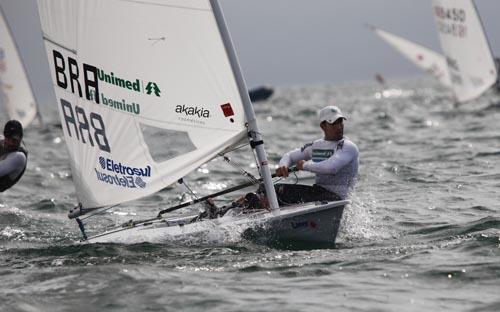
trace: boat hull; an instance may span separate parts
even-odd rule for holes
[[[192,243],[209,242],[217,239],[217,233],[223,236],[234,230],[244,238],[259,244],[264,244],[276,248],[297,249],[304,249],[330,247],[334,246],[344,208],[350,202],[345,200],[322,203],[312,203],[289,206],[269,212],[263,211],[252,213],[238,213],[238,211],[230,211],[224,216],[220,218],[191,222],[194,216],[156,220],[152,222],[140,223],[131,227],[121,227],[89,238],[82,243],[118,243],[131,244],[148,242],[153,243]]]
[[[277,248],[292,249],[309,249],[334,247],[344,208],[344,206],[336,206],[329,209],[311,212],[293,216],[274,219],[267,223],[249,228],[243,232],[243,237],[254,242]]]

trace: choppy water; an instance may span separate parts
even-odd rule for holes
[[[277,89],[272,100],[255,105],[270,157],[275,163],[283,152],[319,137],[320,133],[316,120],[316,110],[327,104],[336,103],[349,115],[345,133],[358,145],[361,153],[360,179],[353,197],[353,204],[345,213],[337,248],[306,251],[283,251],[252,244],[229,232],[213,233],[212,244],[126,245],[77,246],[72,242],[80,237],[75,223],[66,218],[67,211],[75,202],[67,154],[60,129],[52,125],[45,132],[31,126],[24,136],[31,153],[27,173],[19,184],[0,196],[0,311],[13,311],[282,311],[500,311],[500,216],[499,212],[500,98],[490,94],[474,102],[458,106],[449,99],[450,93],[427,80],[394,81],[386,90],[372,83],[363,83],[340,86],[302,86]],[[174,186],[168,190],[113,210],[93,226],[94,230],[135,217],[150,216],[160,209],[184,200],[188,195],[183,186]],[[218,159],[202,167],[186,179],[190,186],[203,195],[243,181],[236,171]],[[245,151],[238,151],[231,158],[247,170],[254,170],[253,157]],[[53,113],[45,119],[58,120]]]

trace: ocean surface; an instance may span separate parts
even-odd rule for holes
[[[27,172],[18,185],[0,195],[0,311],[376,311],[500,311],[500,97],[491,93],[469,103],[458,105],[451,99],[451,93],[428,79],[391,80],[386,87],[370,82],[335,85],[294,86],[277,88],[273,97],[267,101],[254,104],[271,163],[276,165],[282,153],[321,137],[316,111],[326,105],[337,104],[349,118],[345,124],[345,134],[358,145],[360,152],[360,177],[350,205],[344,214],[336,248],[311,250],[278,250],[244,241],[237,233],[212,231],[209,240],[163,244],[120,245],[116,244],[77,245],[80,235],[76,222],[67,218],[67,211],[77,203],[67,153],[55,108],[44,107],[47,128],[41,129],[35,125],[25,131],[25,141],[30,152]],[[96,231],[130,219],[153,216],[160,210],[191,198],[184,185],[175,185],[152,196],[111,209],[89,225],[89,231]],[[185,181],[200,197],[245,181],[239,171],[216,158],[186,177]],[[255,160],[247,148],[228,155],[235,164],[255,174]],[[299,173],[297,180],[312,183],[311,174]],[[196,205],[178,213],[198,212]]]

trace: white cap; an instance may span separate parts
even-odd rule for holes
[[[334,106],[326,106],[319,111],[319,119],[321,124],[323,121],[327,121],[329,123],[334,123],[338,118],[342,118],[347,119],[342,113],[338,107]]]

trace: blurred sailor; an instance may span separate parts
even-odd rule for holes
[[[4,131],[4,138],[0,140],[0,193],[10,188],[18,182],[24,173],[27,165],[27,151],[21,145],[23,137],[23,128],[20,122],[16,120],[10,120],[5,124]]]

